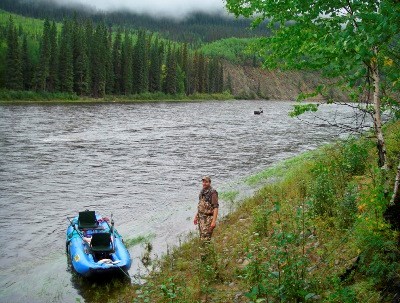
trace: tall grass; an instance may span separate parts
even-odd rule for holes
[[[124,294],[135,302],[338,302],[371,302],[390,301],[395,297],[390,291],[398,278],[400,253],[397,244],[398,235],[382,217],[388,203],[385,176],[377,166],[374,142],[362,137],[326,146],[319,150],[284,162],[255,180],[259,183],[278,175],[273,183],[268,183],[253,197],[242,202],[235,211],[220,220],[212,241],[209,261],[205,262],[201,257],[200,243],[196,238],[188,241],[162,259],[157,270],[150,277],[144,287],[126,289]],[[400,121],[387,127],[385,131],[389,158],[393,167],[400,151]],[[388,174],[394,177],[394,169]]]

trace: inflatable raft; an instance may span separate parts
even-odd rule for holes
[[[94,211],[79,212],[79,215],[71,220],[66,232],[66,238],[67,250],[73,267],[78,274],[85,276],[90,276],[114,272],[126,272],[131,267],[131,260],[129,252],[125,246],[122,237],[114,227],[113,219],[109,223],[109,219],[96,214]]]

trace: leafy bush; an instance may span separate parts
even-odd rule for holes
[[[332,166],[327,166],[327,164],[323,162],[318,162],[312,172],[314,176],[311,187],[311,195],[312,207],[315,214],[318,215],[325,216],[323,215],[331,216],[333,215],[337,197],[337,173]]]
[[[346,175],[354,176],[363,174],[365,170],[367,163],[368,153],[367,144],[362,141],[356,141],[355,139],[351,139],[344,144],[342,146],[340,161],[341,168]]]
[[[253,223],[252,228],[254,232],[263,237],[268,235],[268,225],[269,219],[271,212],[272,211],[268,208],[266,203],[264,203],[253,210]]]
[[[251,284],[251,290],[245,295],[253,302],[269,302],[267,300],[289,302],[297,302],[309,299],[314,296],[316,282],[313,276],[307,269],[310,263],[307,254],[311,253],[312,249],[310,245],[306,250],[306,243],[313,240],[306,239],[306,235],[308,227],[308,217],[305,210],[305,204],[293,209],[283,209],[280,203],[276,202],[272,208],[268,210],[265,206],[261,206],[262,213],[256,213],[254,220],[253,228],[257,228],[265,233],[263,224],[271,220],[270,233],[267,239],[269,246],[263,246],[261,242],[262,238],[260,234],[256,233],[256,239],[249,249],[247,257],[250,262],[245,269],[245,279]],[[290,216],[295,219],[289,224],[284,218]],[[281,203],[287,205],[288,200]]]
[[[364,207],[364,213],[358,217],[355,234],[358,246],[362,252],[360,256],[360,268],[362,272],[371,277],[376,284],[383,283],[383,284],[390,283],[391,279],[397,276],[400,269],[399,261],[400,253],[396,240],[396,232],[390,229],[389,225],[382,216],[387,208],[387,199],[385,193],[385,179],[384,174],[380,169],[376,168],[373,182],[369,184],[365,195],[360,197],[360,202]]]
[[[358,302],[355,291],[350,287],[349,286],[345,286],[341,284],[339,279],[334,279],[332,282],[334,289],[329,295],[324,302],[335,303],[356,303]]]
[[[314,167],[312,171],[313,179],[311,187],[311,200],[313,203],[313,209],[316,215],[331,216],[337,215],[341,219],[343,224],[346,225],[348,220],[350,220],[356,210],[355,207],[355,188],[349,188],[348,184],[354,176],[363,174],[365,172],[368,155],[368,150],[365,142],[358,142],[351,138],[350,140],[343,143],[338,143],[326,150],[325,157],[317,159]],[[345,218],[340,216],[345,214]]]
[[[344,194],[343,198],[338,202],[337,211],[337,221],[339,228],[344,229],[342,228],[347,228],[347,229],[351,228],[353,224],[356,217],[357,211],[357,201],[358,191],[357,184],[353,182],[350,182],[347,187]]]

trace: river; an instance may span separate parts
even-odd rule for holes
[[[209,101],[205,102],[168,102],[133,104],[55,105],[0,106],[0,205],[1,209],[0,270],[0,302],[62,302],[91,301],[86,289],[77,286],[68,266],[65,250],[65,231],[68,225],[67,216],[75,216],[79,211],[90,209],[108,216],[112,213],[118,230],[127,239],[151,235],[155,253],[162,254],[168,245],[175,245],[179,238],[194,230],[192,219],[195,211],[201,176],[206,174],[212,176],[212,185],[221,191],[262,170],[274,163],[336,139],[342,132],[325,124],[318,127],[287,117],[294,103],[283,101]],[[353,113],[351,109],[332,106],[320,106],[318,116],[349,120]],[[136,275],[143,244],[130,248],[134,263],[129,275]],[[264,114],[254,116],[253,111],[263,107]],[[313,115],[309,115],[305,120],[314,121]]]

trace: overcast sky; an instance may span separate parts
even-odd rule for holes
[[[209,12],[222,12],[227,10],[224,7],[225,3],[224,0],[54,0],[63,5],[77,3],[83,4],[101,10],[109,11],[116,10],[128,10],[140,13],[147,13],[153,15],[159,15],[177,17],[183,17],[189,13],[194,11]]]

